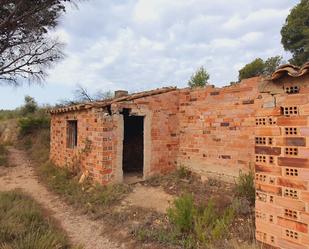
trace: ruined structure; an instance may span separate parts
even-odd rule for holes
[[[186,89],[166,88],[129,95],[122,91],[114,99],[98,102],[78,105],[51,110],[51,149],[50,158],[56,165],[73,167],[78,165],[96,181],[102,184],[121,182],[127,177],[134,175],[145,179],[153,175],[171,171],[182,164],[202,176],[214,175],[227,179],[232,179],[238,175],[240,170],[247,170],[251,167],[255,168],[257,193],[256,214],[257,239],[276,247],[290,249],[309,249],[308,225],[309,221],[309,193],[308,189],[309,171],[309,62],[301,68],[290,65],[282,66],[268,79],[257,77],[245,80],[240,83],[222,88],[207,87],[196,89]]]

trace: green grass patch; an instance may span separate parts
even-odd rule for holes
[[[69,244],[68,239],[64,233],[64,232],[57,228],[52,220],[44,216],[42,210],[35,201],[18,191],[11,191],[9,192],[0,192],[0,248],[3,249],[28,249],[32,248],[51,249],[62,249],[71,248]]]
[[[95,184],[89,181],[86,181],[82,184],[78,183],[78,179],[77,176],[65,168],[59,168],[48,162],[38,166],[38,172],[40,176],[43,181],[51,190],[59,195],[63,198],[70,204],[79,209],[85,213],[93,214],[97,218],[107,212],[109,207],[116,203],[125,197],[132,189],[127,185],[114,185],[102,186],[98,184]]]

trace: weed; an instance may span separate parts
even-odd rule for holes
[[[218,219],[217,220],[212,230],[211,235],[212,240],[217,240],[221,239],[228,234],[228,229],[235,217],[235,213],[234,209],[230,206],[224,212],[223,216]]]
[[[196,237],[200,243],[204,245],[207,244],[210,239],[209,232],[213,227],[213,224],[215,224],[217,219],[218,219],[218,215],[215,208],[215,205],[212,199],[211,199],[206,207],[200,207],[198,212],[194,219],[194,230]]]
[[[212,187],[220,187],[222,186],[222,182],[219,180],[215,178],[209,178],[207,182],[208,185]]]
[[[232,206],[236,213],[236,214],[241,215],[249,215],[252,210],[250,206],[250,203],[248,199],[243,197],[235,197],[232,202],[231,206]]]
[[[44,217],[40,208],[32,199],[18,191],[12,191],[8,192],[0,192],[0,242],[1,240],[0,248],[3,249],[11,248],[20,249],[37,248],[52,249],[56,248],[63,249],[70,248],[67,238],[62,231],[57,230],[53,223],[50,219]]]
[[[235,191],[237,196],[246,198],[250,203],[252,205],[254,205],[255,199],[255,191],[254,174],[253,170],[250,170],[247,174],[240,171],[239,176],[236,183]]]
[[[140,241],[145,242],[156,241],[162,244],[167,245],[177,245],[179,241],[178,234],[173,231],[168,231],[168,232],[162,227],[160,227],[156,229],[146,228],[139,228],[134,231],[134,234],[136,238]]]
[[[174,206],[175,207],[168,209],[168,216],[172,224],[174,224],[175,228],[178,232],[184,233],[188,233],[192,231],[193,229],[194,222],[194,218],[196,211],[194,204],[194,200],[192,195],[188,194],[185,194],[174,201]]]
[[[189,177],[191,175],[191,171],[186,167],[182,165],[176,170],[176,174],[179,179],[183,179]]]

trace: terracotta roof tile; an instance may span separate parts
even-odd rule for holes
[[[289,64],[284,65],[279,67],[268,79],[269,80],[277,80],[287,75],[288,76],[296,78],[296,77],[300,77],[306,74],[309,74],[309,62],[307,62],[301,67],[299,67]]]
[[[62,113],[80,110],[88,109],[94,107],[103,107],[108,106],[114,103],[133,100],[141,98],[160,94],[176,90],[178,88],[174,87],[165,87],[163,88],[158,89],[136,93],[135,93],[125,96],[117,98],[109,99],[101,101],[91,102],[69,106],[67,106],[60,108],[55,108],[48,111],[52,114]]]

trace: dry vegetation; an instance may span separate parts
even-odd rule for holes
[[[0,249],[28,249],[33,248],[56,249],[54,248],[63,249],[67,249],[72,248],[69,243],[65,233],[59,229],[55,223],[43,213],[42,209],[28,196],[19,191],[12,191],[8,192],[0,192]]]
[[[8,165],[8,161],[7,156],[8,158],[8,152],[5,146],[1,144],[0,145],[0,166],[6,166]]]

